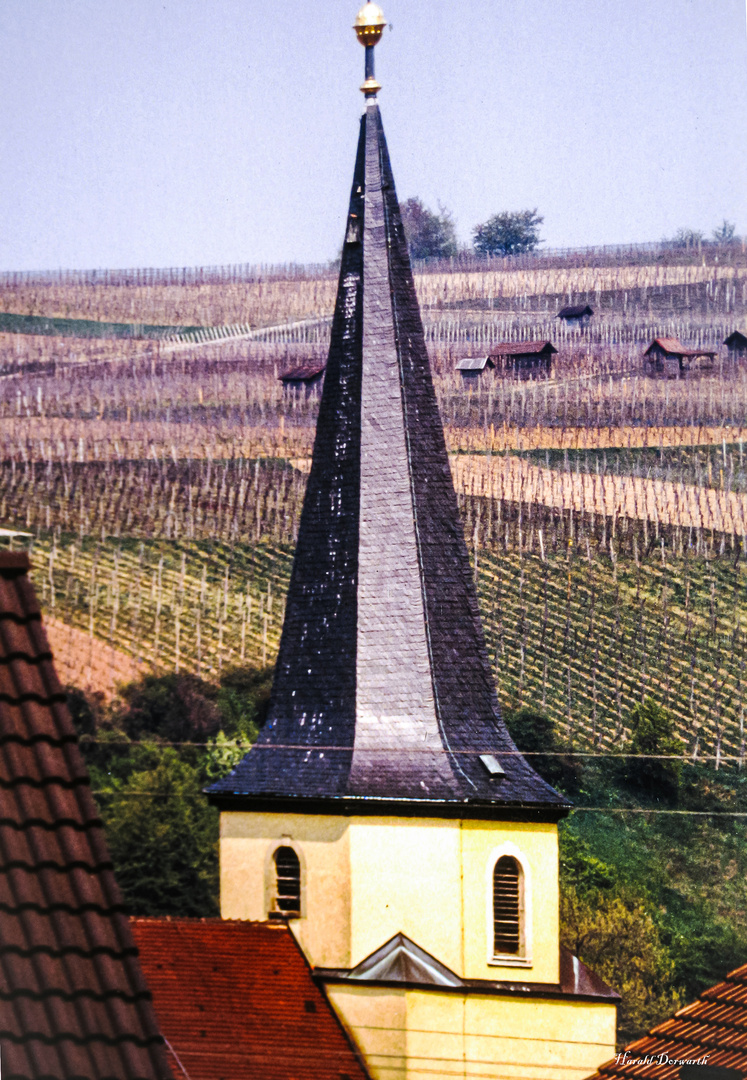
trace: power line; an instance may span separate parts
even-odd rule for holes
[[[463,750],[455,750],[442,747],[388,747],[364,748],[349,746],[314,744],[247,743],[240,740],[226,740],[220,743],[212,741],[161,740],[155,741],[126,739],[120,742],[113,739],[103,739],[92,736],[79,736],[79,746],[100,745],[119,750],[141,747],[152,749],[175,747],[221,750],[232,748],[261,751],[315,751],[366,754],[395,754],[418,755],[476,756],[491,754],[505,758],[561,758],[678,761],[683,763],[713,761],[726,762],[731,761],[742,762],[746,759],[743,754],[711,753],[698,753],[696,758],[689,754],[657,754],[636,752],[606,751],[543,750],[535,751],[508,750],[498,747]]]

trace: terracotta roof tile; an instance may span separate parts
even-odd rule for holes
[[[312,361],[298,366],[282,374],[278,377],[282,382],[291,381],[307,381],[315,378],[321,375],[324,371],[326,367],[326,362],[316,362]]]
[[[296,941],[286,925],[212,920],[132,919],[132,930],[140,952],[140,961],[153,994],[154,1005],[161,1028],[191,1080],[361,1080],[367,1076],[322,990],[318,987]]]
[[[548,340],[540,340],[538,341],[508,342],[498,343],[491,347],[490,356],[520,356],[546,353],[547,355],[557,353],[555,346]]]
[[[7,552],[0,556],[0,1035],[5,1075],[17,1078],[170,1080],[171,1072],[111,866],[85,768],[56,673],[33,590],[27,578],[28,556]]]
[[[717,351],[696,348],[692,349],[685,346],[677,339],[673,338],[656,338],[651,343],[643,355],[647,356],[657,347],[662,351],[671,355],[684,357],[715,356]]]
[[[677,1062],[707,1058],[708,1066],[731,1068],[747,1075],[747,963],[730,973],[725,981],[704,991],[697,1000],[677,1012],[675,1016],[654,1027],[647,1036],[632,1043],[625,1050],[627,1057],[624,1063],[619,1057],[601,1068],[593,1078],[632,1078],[640,1076],[650,1080],[677,1080],[680,1065],[667,1063],[667,1057]],[[656,1059],[654,1064],[637,1064],[645,1057]]]

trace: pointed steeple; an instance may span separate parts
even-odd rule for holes
[[[366,107],[361,123],[325,381],[267,722],[255,746],[230,775],[210,788],[214,801],[226,809],[315,809],[319,812],[406,812],[557,819],[568,805],[518,754],[500,717],[433,384],[403,226],[377,100],[372,43],[355,27],[366,48]]]

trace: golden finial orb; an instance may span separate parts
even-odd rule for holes
[[[387,23],[382,10],[378,5],[372,2],[367,2],[358,13],[354,25],[354,29],[360,43],[365,46],[373,46],[377,44]]]

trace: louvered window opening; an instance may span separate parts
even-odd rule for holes
[[[517,861],[509,856],[503,856],[496,862],[493,877],[494,955],[518,954],[520,949],[520,873]]]
[[[275,853],[274,858],[276,870],[276,886],[273,910],[270,917],[280,918],[295,916],[300,916],[301,906],[301,872],[300,863],[297,855],[291,847],[280,847]]]

